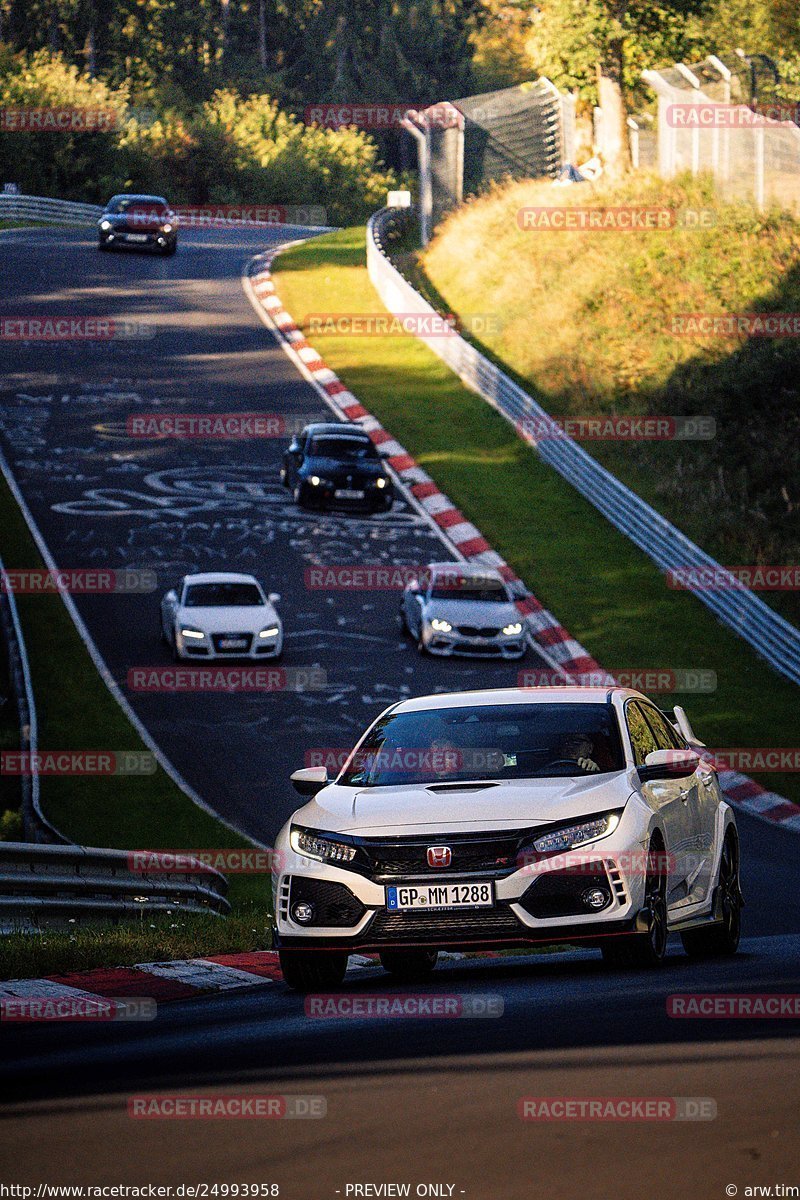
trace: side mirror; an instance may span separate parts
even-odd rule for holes
[[[268,594],[268,599],[271,604],[275,605],[279,603],[281,599],[281,595],[276,592],[272,592]]]
[[[415,594],[419,592],[420,585],[418,579],[411,579],[408,585],[408,589],[411,594]]]
[[[327,768],[323,767],[312,767],[300,769],[292,773],[290,780],[297,792],[304,796],[314,796],[328,784]]]
[[[646,756],[644,765],[638,769],[639,778],[643,782],[653,780],[682,778],[691,775],[696,770],[700,760],[698,754],[691,750],[676,749],[653,751]]]
[[[173,603],[177,601],[177,594],[175,589],[170,589],[164,598],[165,602]]]

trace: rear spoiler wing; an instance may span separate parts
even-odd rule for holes
[[[667,710],[665,714],[675,728],[690,744],[705,747],[705,743],[701,741],[696,735],[693,730],[687,715],[682,706],[677,705],[671,710]]]

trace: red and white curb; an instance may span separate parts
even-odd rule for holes
[[[388,458],[389,465],[418,508],[427,513],[460,558],[497,569],[510,584],[517,607],[541,656],[563,677],[566,684],[584,675],[611,677],[550,612],[546,610],[518,576],[403,447],[353,395],[307,340],[279,299],[270,269],[273,259],[289,246],[283,245],[256,257],[249,265],[245,283],[250,296],[266,316],[266,322],[280,337],[281,344],[302,374],[309,380],[340,419],[360,424]],[[761,819],[800,832],[800,811],[796,805],[736,771],[719,771],[719,781],[728,800],[735,807]]]
[[[268,985],[282,980],[278,953],[274,951],[256,951],[194,959],[141,964],[131,967],[104,968],[34,979],[12,980],[0,983],[0,1022],[2,1022],[4,1001],[73,1001],[77,1011],[91,1010],[103,1000],[150,999],[159,1003],[183,1000],[231,990]],[[353,954],[348,958],[348,971],[379,966],[375,957]],[[462,960],[467,954],[447,952],[440,954],[440,960]],[[478,957],[495,957],[490,953],[479,952]]]

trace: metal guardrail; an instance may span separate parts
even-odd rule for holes
[[[26,837],[37,842],[69,844],[69,840],[45,817],[40,805],[40,778],[33,757],[38,748],[38,720],[32,686],[30,669],[16,601],[13,591],[0,588],[0,625],[7,645],[10,675],[16,698],[20,731],[20,751],[31,753],[33,766],[30,775],[21,775],[23,831]],[[0,574],[4,573],[4,564],[0,558]]]
[[[51,846],[0,842],[0,933],[31,930],[68,922],[113,921],[168,911],[226,915],[231,909],[226,897],[227,881],[221,873],[195,860],[180,870],[146,872],[131,868],[128,851],[68,846]]]
[[[685,585],[726,625],[740,636],[777,671],[795,683],[800,683],[800,631],[737,580],[679,530],[597,462],[582,447],[565,434],[541,440],[525,429],[544,429],[553,418],[517,384],[458,334],[446,337],[418,335],[462,380],[513,425],[518,435],[534,447],[542,460],[554,469],[664,571],[694,569],[710,572],[730,586],[718,589]],[[367,229],[367,263],[370,279],[389,312],[432,316],[437,312],[414,289],[391,262],[385,245],[391,222],[408,220],[408,210],[384,209],[371,216]]]
[[[103,208],[98,205],[40,197],[15,194],[0,194],[0,220],[29,220],[68,225],[94,225],[102,214]]]

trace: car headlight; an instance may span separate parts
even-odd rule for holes
[[[313,475],[309,477],[309,483],[313,486],[333,486],[332,481],[317,475]]]
[[[190,627],[181,627],[181,633],[183,637],[191,639],[204,639],[205,635],[204,632]]]
[[[504,635],[511,636],[519,635],[522,631],[522,624],[519,622],[513,622],[504,627],[502,631]]]
[[[168,234],[172,232],[173,226],[169,223],[165,223],[162,228],[162,232]]]
[[[617,813],[610,813],[587,821],[552,831],[535,838],[532,843],[533,849],[540,853],[561,852],[608,835],[618,826],[620,817]]]
[[[104,231],[112,230],[113,226],[110,221],[104,219],[100,223],[100,228]]]
[[[387,486],[387,479],[383,477],[378,477],[375,482],[375,486],[382,489]]]
[[[264,629],[259,632],[258,637],[265,639],[278,637],[279,631],[279,627],[273,626],[268,628]]]
[[[437,632],[447,633],[452,631],[452,625],[446,620],[438,618],[433,618],[431,622],[431,628]]]
[[[355,857],[356,848],[310,831],[292,828],[290,838],[291,847],[299,854],[323,861],[338,862],[349,862]]]

